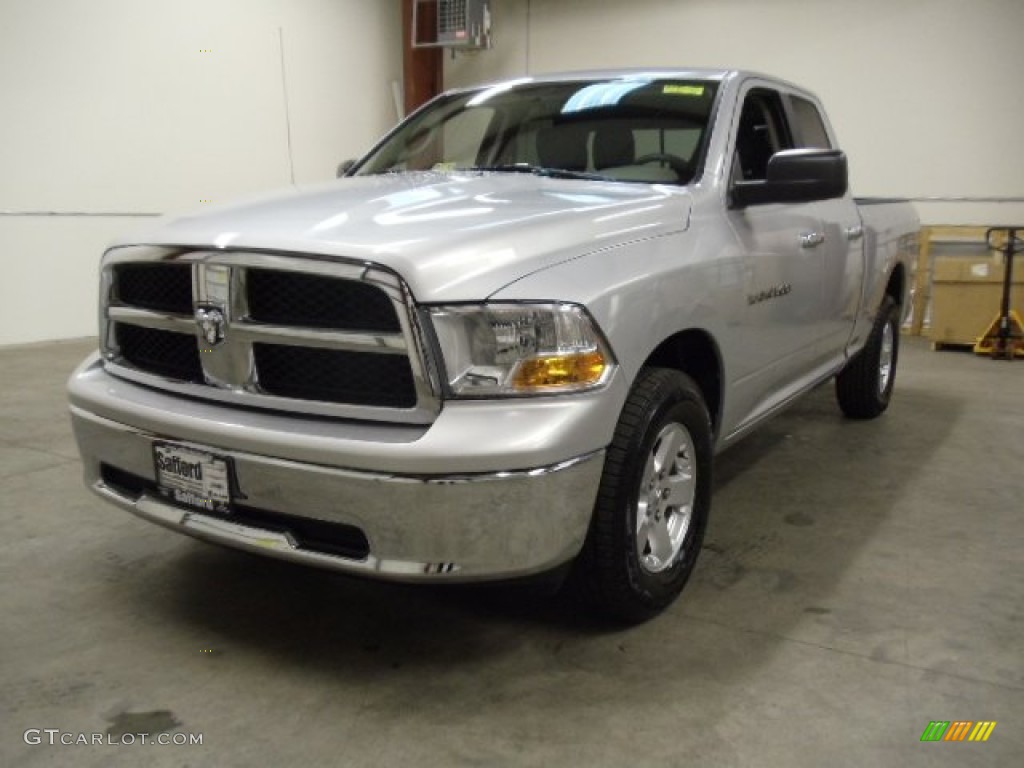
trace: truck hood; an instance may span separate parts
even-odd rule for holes
[[[343,179],[309,188],[293,189],[235,204],[165,219],[117,245],[160,245],[232,250],[257,249],[299,254],[315,254],[378,263],[402,275],[419,302],[482,300],[516,279],[567,260],[625,243],[687,229],[691,205],[686,189],[660,185],[558,179],[517,173],[447,173],[419,172]]]

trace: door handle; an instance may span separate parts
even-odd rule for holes
[[[799,238],[801,247],[807,249],[816,247],[824,243],[826,238],[823,232],[806,232],[801,234]]]
[[[845,232],[846,238],[851,241],[856,240],[862,237],[864,233],[863,227],[859,225],[846,227]]]

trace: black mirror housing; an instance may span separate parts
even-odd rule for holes
[[[796,149],[780,151],[772,156],[767,167],[767,178],[763,181],[736,182],[732,189],[732,202],[735,207],[774,203],[795,203],[819,201],[843,197],[848,191],[848,164],[845,154],[839,150],[827,149]]]

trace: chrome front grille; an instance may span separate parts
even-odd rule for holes
[[[238,405],[369,420],[430,423],[440,408],[438,381],[429,362],[414,305],[405,285],[395,274],[370,264],[305,256],[225,251],[185,251],[148,247],[135,247],[110,250],[104,259],[101,340],[107,368],[111,373],[152,386]]]

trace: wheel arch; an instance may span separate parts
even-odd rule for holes
[[[659,367],[677,370],[687,375],[694,380],[701,392],[711,418],[713,434],[717,434],[722,417],[724,393],[722,360],[720,349],[711,334],[701,329],[688,329],[676,333],[661,342],[644,361],[643,367]]]
[[[901,308],[905,306],[907,297],[907,287],[905,266],[901,263],[897,263],[890,274],[885,291],[885,295],[892,297],[897,304]]]

